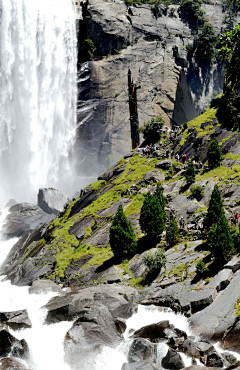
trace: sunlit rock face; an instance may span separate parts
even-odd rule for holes
[[[68,179],[71,173],[71,163],[69,156],[73,142],[76,124],[76,33],[75,18],[71,1],[59,0],[57,4],[55,0],[16,0],[8,1],[2,0],[1,5],[0,54],[1,71],[0,76],[0,202],[7,201],[11,196],[20,201],[35,201],[38,189],[47,185],[59,188],[68,193],[69,191]]]
[[[137,86],[142,86],[137,91],[139,121],[140,125],[152,118],[160,115],[164,118],[167,125],[175,124],[179,125],[196,117],[201,110],[207,106],[213,93],[220,92],[223,86],[224,70],[222,66],[213,65],[205,70],[200,68],[194,60],[190,62],[187,56],[186,46],[193,43],[193,37],[187,24],[182,22],[177,12],[178,6],[170,6],[176,9],[172,18],[167,14],[157,18],[147,5],[131,7],[129,11],[123,2],[117,2],[97,0],[90,3],[88,8],[87,27],[88,38],[92,40],[97,48],[97,56],[100,60],[83,63],[80,68],[78,83],[79,92],[78,111],[78,139],[81,162],[78,167],[86,174],[100,174],[127,153],[131,148],[127,76],[130,67],[133,79]],[[217,32],[219,33],[223,15],[221,5],[213,6],[217,14],[213,17],[211,5],[205,9]]]

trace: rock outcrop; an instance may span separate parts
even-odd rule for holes
[[[98,174],[119,159],[131,149],[128,97],[127,74],[130,67],[135,85],[142,87],[137,90],[139,122],[141,126],[152,117],[163,116],[167,125],[174,124],[180,125],[184,122],[196,117],[199,112],[207,106],[213,94],[221,92],[224,80],[224,69],[222,65],[214,65],[210,66],[203,62],[201,69],[195,60],[188,58],[186,46],[193,43],[193,37],[187,24],[183,23],[178,13],[179,5],[171,5],[173,16],[168,12],[160,17],[155,17],[150,6],[145,4],[127,8],[123,2],[114,3],[110,1],[96,0],[89,4],[84,28],[79,34],[86,33],[88,38],[92,40],[96,47],[95,55],[96,60],[86,62],[80,65],[78,85],[79,94],[78,109],[78,140],[81,144],[80,154],[81,162],[80,167],[87,175]],[[222,21],[224,15],[220,2],[213,5],[204,5],[206,16],[213,25],[217,33],[221,33]]]

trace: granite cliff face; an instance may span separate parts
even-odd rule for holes
[[[80,32],[86,33],[86,37],[93,41],[97,49],[97,60],[80,64],[78,84],[79,90],[78,113],[78,130],[79,170],[87,175],[99,174],[131,149],[128,97],[127,74],[130,67],[133,79],[137,86],[141,86],[138,91],[138,109],[140,125],[152,118],[162,114],[167,125],[176,124],[181,124],[194,118],[209,102],[213,93],[220,92],[223,85],[224,73],[223,66],[214,65],[210,67],[204,66],[200,68],[194,60],[188,60],[186,46],[194,41],[189,28],[179,17],[177,12],[178,6],[170,6],[176,10],[171,18],[168,14],[158,18],[155,17],[149,6],[130,7],[129,11],[123,2],[116,3],[111,1],[96,0],[89,3],[84,31],[80,26]],[[221,4],[203,6],[218,34],[221,29],[223,13]]]

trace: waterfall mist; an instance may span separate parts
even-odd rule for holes
[[[0,20],[1,33],[0,40],[0,182],[0,202],[1,206],[10,198],[14,198],[18,201],[26,201],[35,202],[39,187],[55,187],[70,196],[79,188],[74,183],[73,172],[73,156],[71,152],[74,142],[76,122],[76,111],[77,89],[76,83],[77,69],[76,33],[75,17],[71,0],[0,0],[1,9]]]

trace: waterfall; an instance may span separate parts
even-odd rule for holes
[[[28,201],[35,202],[39,187],[56,187],[66,193],[73,192],[77,189],[69,188],[72,182],[72,160],[71,151],[74,141],[76,122],[76,111],[77,89],[76,85],[77,65],[76,34],[75,16],[71,0],[0,0],[0,28],[0,134],[0,205],[11,197],[19,201]]]

